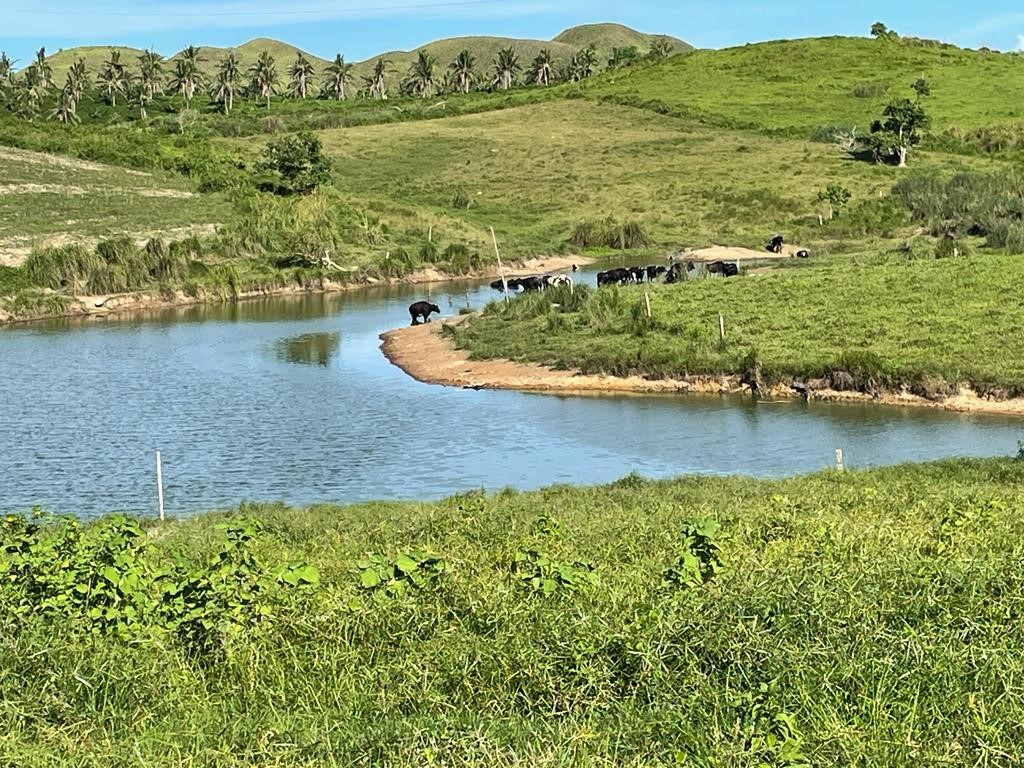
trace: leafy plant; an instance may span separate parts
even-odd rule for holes
[[[599,583],[592,564],[584,561],[574,561],[570,563],[559,563],[535,548],[518,549],[515,553],[511,569],[512,576],[515,582],[525,589],[548,596],[561,592],[579,592]]]
[[[804,738],[797,726],[795,716],[782,710],[776,702],[776,682],[760,684],[756,690],[733,696],[731,703],[735,716],[735,729],[739,742],[738,747],[742,755],[761,768],[809,768],[810,762],[804,751]]]
[[[361,588],[370,592],[395,597],[401,596],[411,589],[416,590],[424,590],[436,587],[442,577],[449,569],[445,560],[439,556],[421,551],[415,550],[397,556],[393,560],[382,554],[371,554],[359,561],[356,567]]]
[[[676,562],[662,571],[661,587],[665,589],[678,589],[698,587],[713,581],[724,569],[724,564],[716,538],[720,530],[720,525],[712,518],[697,518],[683,523],[681,552]]]

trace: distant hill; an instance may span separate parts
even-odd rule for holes
[[[495,58],[502,49],[512,47],[518,55],[520,64],[525,71],[536,56],[543,50],[547,49],[558,64],[569,60],[576,49],[564,44],[546,41],[493,37],[458,37],[432,42],[411,51],[394,51],[375,56],[356,65],[353,70],[354,80],[357,87],[362,87],[362,79],[370,74],[377,60],[383,58],[391,62],[390,69],[389,86],[393,86],[403,78],[418,55],[418,50],[425,50],[437,59],[442,75],[454,59],[464,50],[469,50],[476,60],[475,68],[479,77],[490,73]]]
[[[655,41],[664,40],[673,46],[673,52],[678,53],[693,50],[693,46],[677,38],[665,35],[645,34],[619,24],[605,23],[576,26],[566,30],[554,38],[555,42],[567,45],[572,51],[592,45],[596,48],[599,59],[603,64],[609,59],[613,48],[635,46],[642,55],[647,53]]]
[[[54,81],[58,86],[62,86],[67,72],[74,63],[80,59],[84,59],[88,73],[93,76],[101,70],[111,51],[118,51],[122,62],[130,69],[134,69],[139,57],[145,52],[140,49],[121,46],[80,46],[61,50],[46,57],[53,70]],[[31,62],[25,61],[18,64],[27,66]]]
[[[268,51],[275,60],[279,75],[284,81],[287,69],[301,51],[319,71],[327,64],[325,60],[287,43],[268,38],[256,38],[234,48],[202,46],[199,47],[202,71],[208,75],[215,72],[219,63],[230,51],[234,52],[239,61],[241,70],[244,72],[256,62],[262,52]],[[169,58],[171,63],[182,54],[180,52]]]
[[[667,40],[677,52],[692,50],[692,46],[676,38],[660,35],[645,34],[617,24],[595,24],[576,27],[564,31],[552,41],[480,36],[450,38],[428,43],[409,51],[390,51],[354,64],[353,77],[355,88],[362,87],[364,77],[369,75],[376,61],[382,57],[390,62],[389,87],[394,88],[405,75],[420,49],[426,49],[438,62],[440,76],[461,51],[468,50],[475,57],[477,74],[482,77],[490,73],[495,58],[500,50],[511,47],[515,50],[524,71],[542,50],[549,50],[557,66],[565,63],[580,49],[593,45],[598,53],[599,66],[603,67],[609,58],[613,47],[635,46],[641,54],[646,54],[655,40]],[[229,51],[234,51],[243,70],[249,69],[263,51],[267,51],[275,58],[282,83],[286,78],[287,69],[301,50],[293,45],[269,38],[256,38],[234,48],[199,46],[202,70],[209,75],[215,71],[218,63]],[[134,73],[142,50],[115,46],[81,46],[63,50],[47,58],[54,69],[54,79],[60,83],[71,64],[79,58],[84,58],[90,75],[94,75],[101,69],[111,50],[120,50],[122,60]],[[328,60],[303,51],[319,72],[334,55],[328,54]],[[179,52],[168,58],[166,68],[170,70]]]

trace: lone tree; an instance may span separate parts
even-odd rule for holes
[[[924,97],[930,94],[930,87],[926,80],[920,79],[911,86],[918,96],[916,100],[905,98],[895,100],[886,107],[880,120],[875,121],[871,128],[871,133],[862,140],[865,147],[872,152],[876,162],[895,162],[900,167],[905,167],[910,149],[919,144],[925,130],[931,125],[931,119],[921,102]]]
[[[829,184],[826,189],[818,194],[818,200],[828,204],[830,221],[838,217],[842,208],[848,203],[852,196],[850,191],[841,185],[835,184]]]
[[[875,39],[889,41],[898,39],[899,35],[894,30],[890,30],[883,22],[875,22],[871,28],[871,34]]]

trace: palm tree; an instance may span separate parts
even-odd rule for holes
[[[289,91],[292,96],[296,98],[303,99],[307,97],[310,85],[316,73],[315,68],[311,62],[305,57],[303,53],[299,52],[295,61],[292,65],[289,71],[290,78],[289,87]]]
[[[97,83],[105,93],[112,107],[116,107],[117,95],[125,93],[128,82],[125,66],[120,62],[120,51],[110,50],[110,57],[105,63],[99,74]]]
[[[549,49],[542,49],[532,63],[528,75],[528,82],[533,85],[546,86],[551,84],[553,73],[553,59]]]
[[[50,115],[51,119],[66,124],[78,123],[80,120],[77,114],[77,102],[66,85],[61,94],[56,106]]]
[[[15,97],[15,107],[18,114],[32,121],[38,114],[40,105],[48,90],[43,85],[43,77],[35,62],[27,67],[22,80],[16,84]]]
[[[406,93],[428,99],[433,94],[435,86],[434,76],[437,60],[425,50],[420,50],[416,59],[410,67],[409,72],[403,84],[403,89]]]
[[[324,69],[325,78],[321,94],[339,101],[346,99],[346,86],[350,82],[353,65],[345,62],[344,58],[339,52],[334,60]]]
[[[516,75],[521,71],[517,55],[511,46],[500,51],[494,62],[495,70],[495,74],[492,84],[499,90],[507,90],[511,88],[515,80]]]
[[[210,96],[221,105],[225,115],[229,114],[233,106],[234,99],[239,87],[240,68],[237,58],[233,52],[229,52],[219,63],[217,75],[210,87]]]
[[[73,99],[76,105],[81,99],[85,90],[91,87],[84,59],[80,58],[76,62],[72,64],[68,71],[65,89]]]
[[[364,79],[370,98],[387,100],[387,93],[386,76],[389,71],[390,61],[382,58],[376,61],[371,76]]]
[[[172,89],[182,95],[186,110],[202,82],[202,74],[200,68],[201,59],[197,47],[189,45],[175,60],[175,66],[173,78],[171,85]]]
[[[475,75],[473,70],[476,62],[475,57],[467,50],[463,50],[449,66],[448,70],[451,81],[456,90],[464,94],[468,94],[471,90]]]
[[[34,65],[37,69],[40,85],[44,90],[48,90],[53,84],[53,73],[52,68],[46,57],[45,48],[41,47],[36,53]]]
[[[150,50],[143,53],[139,58],[139,74],[137,82],[138,99],[140,108],[140,115],[143,120],[148,117],[146,108],[153,100],[155,96],[162,88],[161,82],[163,65],[162,56]]]
[[[265,99],[268,109],[277,81],[277,73],[275,61],[267,51],[263,51],[254,65],[250,68],[251,86],[252,91]]]
[[[597,63],[597,55],[593,45],[581,50],[574,54],[571,60],[569,70],[569,77],[574,82],[578,82],[590,77],[593,73]]]

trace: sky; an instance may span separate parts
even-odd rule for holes
[[[613,21],[647,32],[675,35],[698,47],[718,48],[765,40],[828,35],[866,35],[873,21],[881,21],[902,34],[941,39],[965,47],[987,46],[999,50],[1024,49],[1024,7],[1019,0],[925,0],[834,2],[824,0],[428,0],[144,0],[0,0],[0,48],[23,65],[41,45],[50,52],[77,45],[129,45],[170,55],[189,44],[232,46],[256,37],[274,37],[328,59],[339,51],[350,61],[358,61],[389,50],[409,50],[436,39],[464,35],[491,35],[548,39],[576,24]]]

